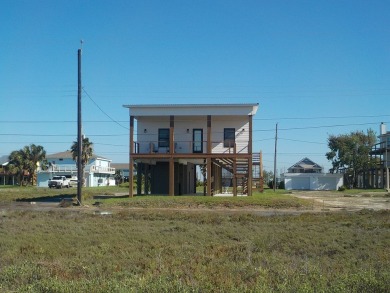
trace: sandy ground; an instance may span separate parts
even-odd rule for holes
[[[313,201],[313,203],[317,208],[326,209],[333,211],[340,210],[355,211],[364,209],[379,210],[390,210],[390,194],[385,192],[373,192],[361,193],[354,195],[344,195],[339,192],[331,191],[294,191],[290,194],[295,197]]]

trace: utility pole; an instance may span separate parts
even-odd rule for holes
[[[276,190],[276,173],[277,167],[276,169],[277,161],[277,148],[278,132],[278,123],[276,123],[276,128],[275,139],[275,143],[274,160],[274,170],[273,183],[273,187],[274,193]]]
[[[82,199],[82,188],[83,182],[82,161],[82,113],[81,102],[82,94],[81,71],[81,56],[82,50],[81,47],[78,51],[78,118],[77,145],[77,175],[78,173],[77,197],[78,205],[81,205]],[[81,40],[81,46],[83,42]]]
[[[389,176],[388,159],[388,149],[389,141],[387,140],[385,140],[385,160],[386,176],[386,191],[389,192],[390,192],[389,183]]]
[[[260,192],[263,193],[264,191],[264,179],[263,166],[263,162],[262,151],[260,151],[259,158],[259,166],[260,168],[259,173],[260,171],[259,176]]]

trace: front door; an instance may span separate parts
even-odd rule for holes
[[[193,129],[193,153],[203,153],[203,129]]]

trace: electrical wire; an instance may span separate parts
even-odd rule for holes
[[[99,110],[111,120],[115,123],[121,127],[126,129],[128,130],[130,129],[122,125],[117,121],[115,120],[102,109],[92,98],[84,88],[83,86],[83,91],[87,96],[95,105]]]

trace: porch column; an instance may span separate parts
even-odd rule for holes
[[[253,177],[252,170],[253,159],[252,156],[252,115],[250,115],[248,116],[249,120],[249,136],[248,149],[248,153],[250,156],[248,160],[248,183],[248,196],[252,196],[252,175]]]
[[[236,148],[236,143],[234,143],[234,147],[233,149],[234,153],[233,164],[233,196],[237,196],[237,165]]]
[[[172,114],[170,117],[170,132],[169,151],[170,155],[169,162],[169,194],[170,196],[174,196],[175,192],[174,187],[175,182],[174,179],[174,160],[173,155],[175,150],[174,149],[174,117]]]
[[[212,191],[211,186],[212,188],[211,181],[212,176],[211,163],[211,159],[210,157],[206,159],[207,163],[207,196],[211,196],[212,195]],[[212,140],[211,129],[211,115],[207,115],[207,154],[211,154],[212,152],[212,143],[211,138]]]
[[[134,194],[133,189],[134,188],[133,183],[133,176],[134,174],[133,169],[134,163],[133,156],[132,156],[134,152],[134,143],[133,139],[134,131],[134,116],[130,116],[130,133],[129,152],[129,197],[133,197]]]
[[[248,186],[248,196],[252,196],[252,155],[248,160],[248,165],[249,163],[248,170],[248,184],[247,182]]]

